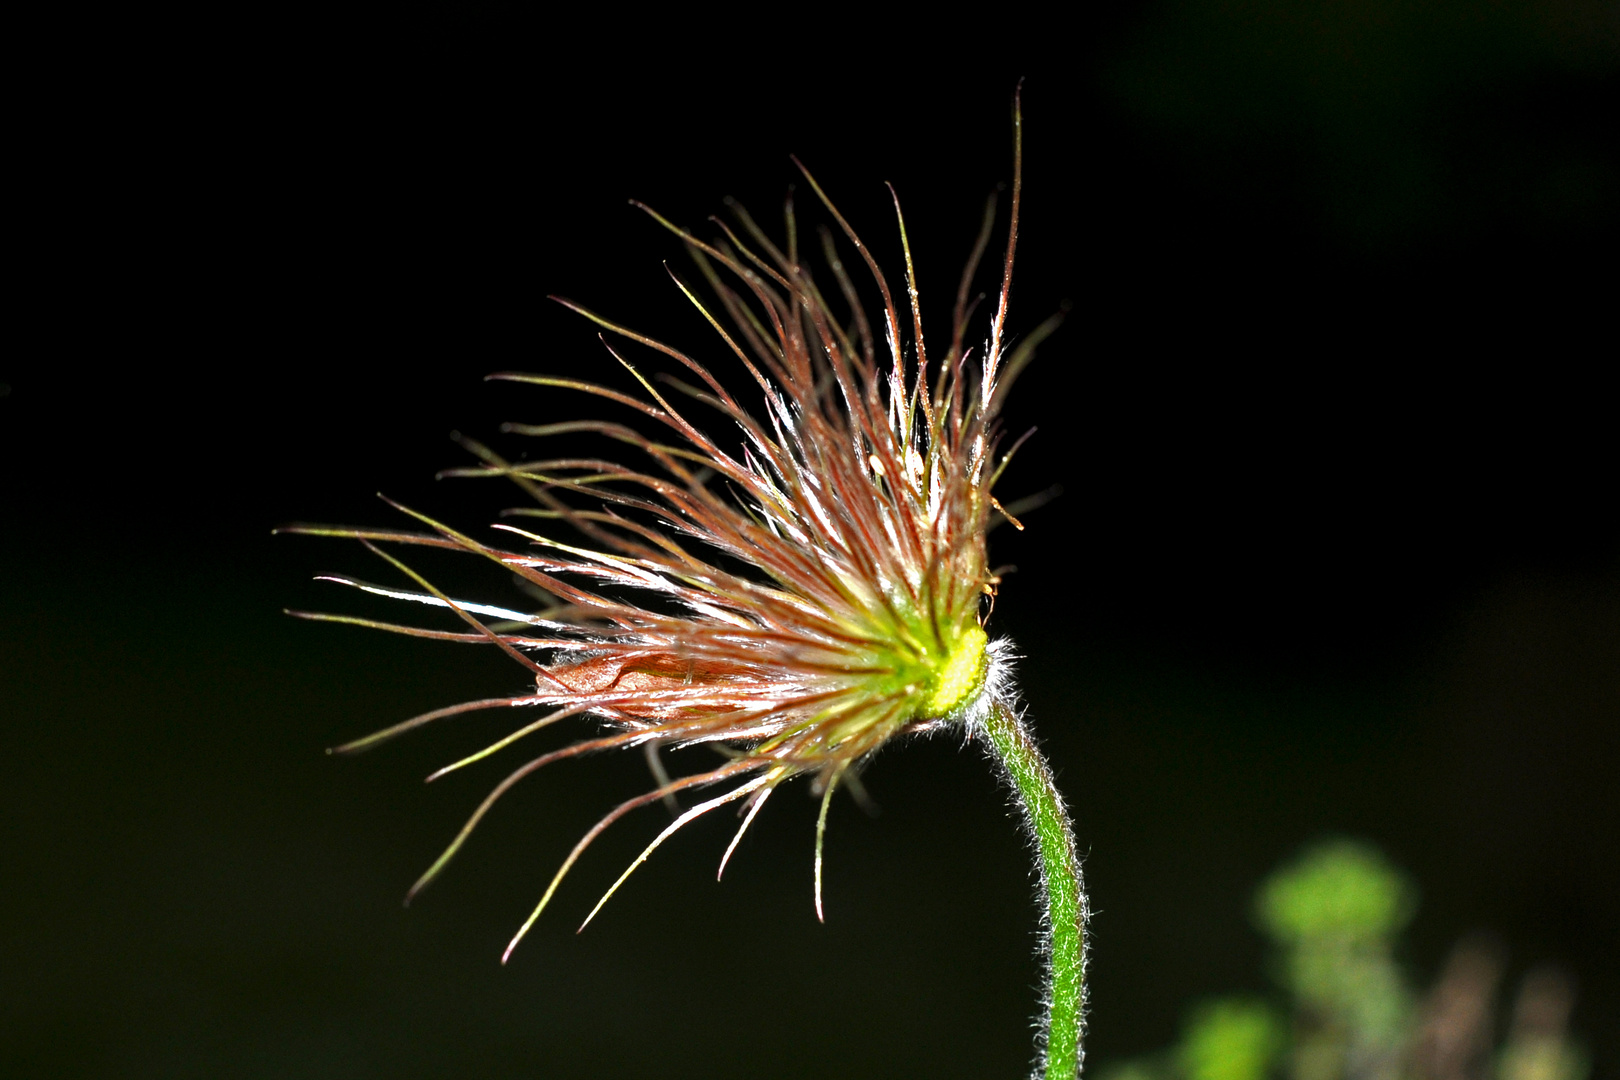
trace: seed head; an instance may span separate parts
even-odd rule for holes
[[[572,302],[555,298],[599,327],[602,343],[640,386],[636,394],[569,377],[504,372],[490,378],[593,395],[641,415],[647,432],[616,421],[585,419],[505,430],[538,438],[595,435],[630,447],[640,465],[580,455],[511,462],[470,439],[462,442],[480,462],[453,475],[508,478],[534,500],[493,527],[506,539],[488,544],[401,506],[424,529],[402,531],[302,526],[290,531],[357,538],[415,584],[408,590],[331,577],[369,592],[452,610],[468,628],[452,633],[332,615],[294,613],[435,638],[493,643],[532,672],[534,693],[459,704],[427,713],[337,749],[360,750],[432,721],[473,710],[513,707],[544,710],[539,718],[434,776],[474,763],[566,718],[587,713],[605,722],[606,733],[533,757],[499,783],[411,893],[436,877],[490,807],[514,784],[552,761],[610,748],[646,747],[659,784],[614,808],[576,844],[506,953],[524,936],[581,854],[604,829],[632,810],[694,789],[721,791],[679,814],[602,898],[602,904],[667,837],[703,813],[739,801],[742,823],[719,868],[772,793],[789,779],[808,774],[822,798],[817,830],[815,905],[821,916],[821,853],[828,801],[872,753],[900,735],[974,723],[998,692],[1000,643],[991,643],[982,625],[1000,582],[988,563],[986,536],[1004,511],[991,491],[1012,453],[998,456],[999,414],[1007,388],[1057,320],[1052,319],[1010,352],[1003,339],[1018,223],[1022,154],[1016,150],[1011,214],[1000,289],[982,348],[965,349],[973,281],[996,220],[993,196],[956,297],[951,342],[942,357],[928,355],[905,221],[893,198],[906,269],[908,327],[875,258],[801,164],[808,185],[872,276],[883,307],[874,328],[829,229],[820,230],[824,279],[801,256],[790,194],[784,246],[777,245],[739,205],[710,242],[635,204],[684,242],[713,299],[671,274],[751,384],[749,407],[704,362]],[[481,555],[517,575],[549,605],[536,613],[450,598],[378,543],[447,549]],[[726,760],[708,770],[670,780],[656,757],[657,747],[712,744]],[[661,376],[662,390],[619,352],[621,340],[636,343],[685,368],[686,378]],[[573,543],[551,535],[558,522],[571,526]]]

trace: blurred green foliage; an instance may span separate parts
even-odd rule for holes
[[[1285,1038],[1283,1025],[1269,1005],[1263,1002],[1229,997],[1206,1003],[1193,1013],[1176,1056],[1180,1074],[1190,1080],[1259,1080],[1266,1076]]]
[[[1554,969],[1534,969],[1523,981],[1504,1046],[1493,1052],[1493,1003],[1502,964],[1492,948],[1477,941],[1463,941],[1429,994],[1419,996],[1409,985],[1395,957],[1398,938],[1417,910],[1416,886],[1370,844],[1337,839],[1314,846],[1270,876],[1256,892],[1255,921],[1273,944],[1272,971],[1285,999],[1276,1003],[1232,996],[1205,1001],[1189,1011],[1177,1047],[1103,1071],[1106,1080],[1394,1080],[1586,1080],[1590,1063],[1566,1032],[1573,994],[1566,979]]]
[[[1342,947],[1385,940],[1405,927],[1416,910],[1416,894],[1412,885],[1373,848],[1350,840],[1321,845],[1267,880],[1257,895],[1256,909],[1259,922],[1271,938],[1285,946],[1328,943]]]
[[[1277,947],[1279,980],[1295,999],[1297,1020],[1290,1073],[1299,1080],[1328,1080],[1341,1075],[1380,1076],[1393,1074],[1392,1065],[1407,1038],[1412,1004],[1392,954],[1395,936],[1408,924],[1416,906],[1416,889],[1371,846],[1341,840],[1312,849],[1293,864],[1274,873],[1260,889],[1256,905],[1259,922]]]

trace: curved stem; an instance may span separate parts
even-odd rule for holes
[[[1048,765],[1023,722],[1004,702],[996,701],[982,725],[997,762],[1014,788],[1027,830],[1037,850],[1041,878],[1040,899],[1043,909],[1043,950],[1046,963],[1044,1002],[1036,1075],[1048,1080],[1075,1080],[1083,1063],[1085,928],[1088,912],[1081,869],[1067,812]]]

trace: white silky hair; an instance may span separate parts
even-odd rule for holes
[[[989,642],[986,648],[987,659],[984,680],[979,693],[950,719],[965,724],[965,734],[970,738],[980,737],[983,723],[995,703],[1000,702],[1010,710],[1017,710],[1018,697],[1014,675],[1016,662],[1022,658],[1011,638],[1002,637]]]

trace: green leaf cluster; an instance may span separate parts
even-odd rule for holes
[[[1500,962],[1465,942],[1433,991],[1424,999],[1412,990],[1396,958],[1399,935],[1415,915],[1418,895],[1415,885],[1374,847],[1358,841],[1336,840],[1315,845],[1269,876],[1255,893],[1254,922],[1273,944],[1270,967],[1281,994],[1271,1000],[1230,996],[1206,1000],[1188,1012],[1176,1047],[1103,1070],[1104,1080],[1427,1080],[1451,1075],[1458,1063],[1456,1025],[1473,1011],[1489,1015]],[[1564,1029],[1570,999],[1567,984],[1554,970],[1531,972],[1523,984],[1504,1046],[1491,1052],[1489,1024],[1475,1032],[1475,1061],[1498,1080],[1586,1080],[1590,1062]],[[1458,1009],[1457,1003],[1471,996],[1474,1005]]]

